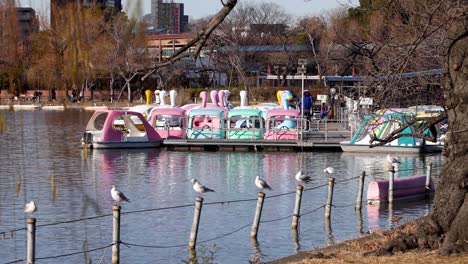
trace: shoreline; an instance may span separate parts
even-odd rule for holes
[[[387,246],[388,242],[393,241],[399,236],[403,234],[414,234],[417,225],[424,218],[422,217],[400,225],[390,230],[381,230],[373,232],[369,234],[352,239],[343,241],[332,245],[298,252],[294,254],[264,263],[269,264],[325,264],[348,263],[371,264],[387,264],[400,263],[423,264],[440,264],[444,263],[457,264],[468,263],[468,254],[464,254],[440,255],[438,249],[423,249],[419,248],[406,250],[406,252],[396,251],[378,256],[377,252]]]
[[[12,101],[8,102],[0,102],[0,110],[38,110],[42,109],[47,110],[56,110],[75,109],[79,109],[92,110],[105,108],[110,109],[117,109],[121,108],[128,107],[145,104],[144,102],[135,102],[131,103],[125,102],[110,102],[96,101],[74,102],[69,102],[67,101],[63,102],[59,101],[45,102],[44,101],[33,103],[35,102],[15,102]]]

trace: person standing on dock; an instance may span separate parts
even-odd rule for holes
[[[325,103],[322,103],[320,110],[320,119],[322,119],[328,116],[328,112],[327,107]]]
[[[311,109],[314,103],[313,97],[311,96],[309,91],[307,90],[305,90],[302,97],[299,102],[299,106],[304,115],[304,116],[306,119],[306,120],[310,121],[311,113]]]

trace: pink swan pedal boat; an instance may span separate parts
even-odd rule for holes
[[[299,136],[299,130],[298,126],[300,118],[300,110],[288,109],[276,108],[268,111],[267,115],[266,124],[266,130],[264,136],[264,140],[298,140]]]
[[[93,115],[88,122],[82,141],[82,145],[94,149],[119,148],[142,148],[159,147],[162,142],[161,138],[144,117],[141,113],[125,110],[98,110]]]
[[[150,114],[150,118],[149,122],[162,139],[185,139],[186,137],[187,120],[185,116],[186,114],[186,110],[182,108],[153,108]]]

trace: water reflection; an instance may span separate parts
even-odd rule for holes
[[[327,245],[329,246],[334,244],[335,243],[334,239],[333,232],[330,219],[325,218],[325,228],[327,236]]]
[[[18,197],[19,194],[21,190],[21,176],[17,176],[16,183],[16,196]]]
[[[217,253],[219,249],[216,245],[215,243],[211,248],[205,245],[201,245],[198,249],[193,249],[189,248],[188,251],[188,259],[184,260],[182,260],[182,263],[192,264],[211,263],[215,263],[215,259],[217,258]]]
[[[362,210],[355,210],[358,224],[358,225],[357,229],[360,236],[364,235],[364,223],[362,215]]]
[[[23,205],[32,198],[39,204],[38,219],[43,223],[52,223],[111,213],[110,185],[116,184],[133,201],[122,209],[126,212],[191,204],[196,196],[188,179],[196,178],[217,192],[207,195],[200,224],[200,241],[216,238],[213,242],[217,245],[215,256],[216,262],[228,263],[244,263],[256,259],[264,262],[304,250],[356,237],[371,229],[383,229],[397,224],[395,220],[402,216],[401,222],[421,216],[429,211],[431,202],[420,201],[414,204],[394,204],[392,214],[385,204],[378,206],[364,206],[362,213],[357,215],[353,205],[334,210],[329,224],[324,226],[325,219],[322,208],[327,198],[327,187],[315,188],[303,193],[301,208],[302,215],[297,233],[291,233],[290,221],[265,223],[259,231],[261,245],[250,241],[249,228],[235,230],[244,224],[251,225],[255,206],[255,201],[206,205],[211,202],[255,199],[257,192],[253,179],[257,175],[266,180],[274,189],[266,198],[262,214],[263,219],[273,219],[292,214],[297,183],[293,176],[300,169],[313,180],[305,189],[328,183],[322,169],[328,166],[334,166],[336,182],[333,203],[337,205],[349,204],[357,196],[358,180],[340,181],[357,177],[363,169],[368,176],[366,182],[387,177],[385,170],[385,155],[330,152],[295,153],[291,152],[168,152],[155,149],[133,150],[85,150],[80,147],[81,134],[91,113],[67,110],[62,112],[9,112],[3,115],[8,127],[1,136],[0,164],[2,181],[0,181],[0,231],[6,240],[0,240],[0,259],[7,261],[24,258],[25,235],[9,231],[24,227]],[[192,206],[168,210],[156,210],[135,214],[122,214],[122,240],[145,245],[186,245],[193,217]],[[81,251],[85,240],[88,250],[110,244],[112,217],[103,217],[54,226],[38,228],[37,249],[41,257]],[[121,257],[124,263],[176,263],[189,258],[189,252],[180,248],[157,248],[151,249],[133,247],[129,250],[123,247]],[[417,173],[424,174],[424,168],[429,161],[434,164],[433,176],[437,177],[443,162],[442,155],[396,155],[404,163],[397,168],[402,177]],[[48,263],[79,263],[83,261],[83,255],[48,261]],[[87,254],[87,261],[100,262],[104,253],[100,251]],[[201,246],[197,252],[199,260],[203,254]],[[215,249],[209,248],[205,251],[208,255]]]
[[[377,179],[386,179],[391,165],[386,160],[386,155],[377,153],[368,154],[356,153],[342,153],[343,158],[349,161],[349,167],[354,168],[359,168],[366,171],[366,175],[370,176]],[[394,164],[396,173],[394,178],[418,175],[425,175],[427,165],[430,161],[439,165],[438,171],[440,171],[440,165],[443,161],[442,155],[409,154],[396,154],[395,157],[402,163]]]
[[[257,239],[251,239],[251,241],[253,252],[252,260],[248,263],[261,263],[262,258],[263,260],[263,255],[262,253],[260,244]]]
[[[400,224],[408,221],[412,219],[407,216],[413,212],[425,208],[426,212],[432,202],[432,198],[423,198],[418,200],[397,200],[392,203],[394,204],[389,203],[371,204],[373,205],[368,204],[367,206],[368,226],[370,230],[375,230],[382,229],[382,223],[386,220],[385,228],[391,229]]]
[[[300,241],[299,230],[300,222],[297,229],[293,228],[292,231],[292,240],[294,244],[295,253],[298,253],[301,249]]]

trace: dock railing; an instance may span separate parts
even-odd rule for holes
[[[256,117],[247,117],[238,119],[228,118],[226,121],[226,139],[245,139],[256,140],[263,139],[265,130],[265,123],[262,118]],[[242,123],[237,123],[240,121]]]
[[[203,135],[201,139],[232,140],[270,140],[274,141],[283,140],[291,140],[290,136],[294,136],[298,142],[308,141],[312,142],[316,141],[328,143],[334,143],[344,140],[349,140],[353,134],[349,129],[349,121],[345,119],[330,119],[326,118],[309,120],[301,117],[276,117],[265,120],[263,118],[251,117],[243,119],[248,125],[235,127],[233,121],[227,118],[222,119],[220,127],[211,127],[207,126],[199,127],[186,128],[169,126],[168,124],[158,127],[159,131],[166,131],[160,134],[170,135],[170,131],[177,129],[185,129],[186,139],[198,139],[196,138],[189,138],[189,134]],[[282,125],[287,123],[294,124],[294,126]],[[168,139],[164,135],[163,139]]]

